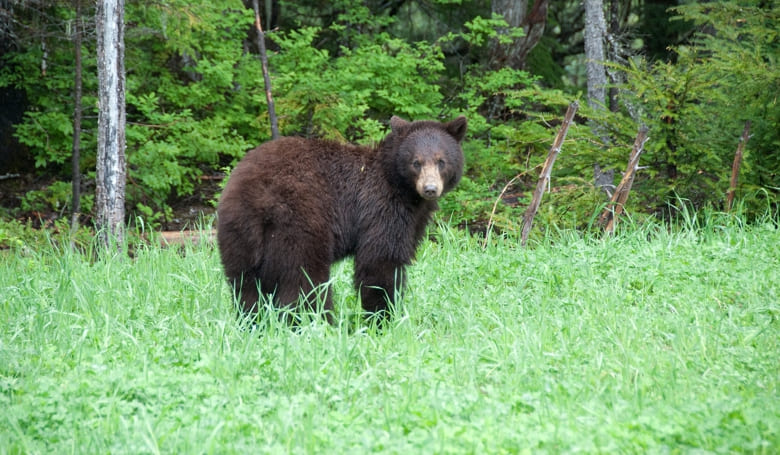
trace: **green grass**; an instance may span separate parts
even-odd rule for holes
[[[179,250],[137,246],[131,259],[121,253],[97,259],[54,246],[0,250],[0,453],[729,453],[777,453],[780,449],[780,326],[780,231],[774,223],[747,227],[727,220],[697,229],[636,228],[604,240],[563,233],[522,250],[514,239],[500,239],[483,250],[480,241],[444,227],[419,250],[416,264],[410,269],[410,289],[394,320],[381,332],[369,324],[355,325],[356,299],[351,290],[350,263],[333,268],[339,324],[331,327],[319,320],[291,329],[270,319],[260,331],[249,331],[235,319],[216,251],[208,245]]]

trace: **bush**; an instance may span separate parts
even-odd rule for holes
[[[386,121],[394,114],[413,119],[428,118],[449,119],[460,113],[469,117],[469,139],[464,145],[468,168],[462,184],[442,204],[441,217],[463,224],[483,223],[492,215],[499,229],[515,230],[567,104],[582,97],[574,86],[565,91],[545,88],[539,76],[515,69],[488,70],[485,60],[491,40],[505,40],[521,31],[507,31],[502,16],[478,17],[476,7],[460,15],[463,26],[418,43],[403,37],[390,15],[371,15],[371,6],[355,0],[341,0],[325,6],[326,16],[307,14],[320,8],[305,2],[293,7],[310,25],[268,32],[273,89],[281,133],[373,144],[386,134]],[[651,129],[627,209],[633,213],[666,214],[667,203],[679,195],[698,207],[722,208],[734,152],[745,120],[752,120],[752,136],[745,153],[738,192],[747,213],[761,214],[778,203],[777,175],[780,170],[780,110],[776,95],[780,90],[779,49],[775,27],[780,7],[753,0],[683,5],[675,9],[681,18],[697,25],[701,33],[687,45],[676,47],[675,63],[636,59],[615,68],[625,73],[619,113],[581,107],[555,166],[542,224],[583,226],[587,213],[607,200],[592,184],[593,166],[623,171],[639,124],[647,124]],[[173,0],[164,3],[130,2],[126,7],[128,213],[158,224],[171,217],[171,201],[194,192],[201,176],[233,165],[251,146],[270,138],[260,62],[249,50],[254,46],[253,13],[239,2],[189,2]],[[30,33],[20,51],[2,55],[0,86],[23,90],[31,106],[14,133],[31,154],[38,172],[64,181],[70,170],[73,55],[71,42]],[[90,173],[95,166],[96,92],[94,43],[85,39],[82,173]],[[67,30],[75,15],[68,5],[56,2],[45,8],[47,25]],[[26,198],[28,206],[45,203],[64,208],[65,185]],[[511,199],[492,208],[501,191],[510,182]]]

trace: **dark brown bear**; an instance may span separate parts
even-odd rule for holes
[[[275,305],[282,307],[297,306],[299,301],[313,303],[313,287],[328,281],[331,263],[350,255],[355,257],[355,285],[359,292],[364,310],[373,314],[387,309],[388,301],[395,302],[403,285],[406,265],[410,264],[439,198],[455,187],[462,175],[464,159],[460,144],[466,132],[467,118],[461,117],[448,123],[429,121],[409,122],[394,116],[390,122],[391,132],[378,146],[371,148],[325,141],[290,137],[268,142],[249,152],[235,168],[222,194],[218,208],[218,243],[225,272],[243,311],[249,314],[256,314],[259,292],[273,296]],[[324,310],[332,310],[331,297],[325,288]]]

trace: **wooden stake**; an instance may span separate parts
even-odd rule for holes
[[[744,148],[749,138],[749,132],[751,123],[749,119],[746,123],[736,151],[733,163],[729,189],[727,193],[727,211],[731,211],[737,185],[739,172]]]
[[[548,186],[553,165],[565,139],[568,129],[578,108],[578,103],[574,102],[569,105],[562,124],[545,161],[543,165],[539,180],[533,194],[531,203],[527,209],[523,218],[523,225],[521,237],[521,241],[522,247],[526,245],[527,239],[532,226],[533,220],[540,205],[541,199],[546,187]]]
[[[640,156],[643,150],[644,145],[648,138],[648,130],[647,126],[643,125],[639,129],[630,156],[626,171],[623,176],[612,197],[609,205],[600,216],[599,223],[605,225],[605,233],[610,234],[614,229],[614,223],[616,218],[622,213],[630,191],[638,165]]]

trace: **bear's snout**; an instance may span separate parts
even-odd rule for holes
[[[430,198],[433,198],[438,196],[438,188],[436,185],[432,184],[426,184],[424,188],[424,195]]]
[[[421,169],[416,185],[416,190],[421,197],[427,200],[436,200],[441,196],[443,188],[443,180],[435,163],[426,163]]]

